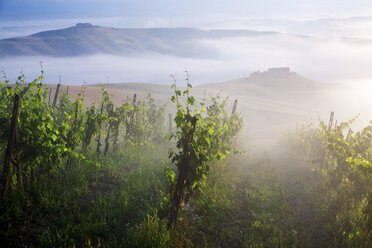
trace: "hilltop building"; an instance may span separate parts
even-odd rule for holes
[[[94,26],[90,23],[77,23],[76,26],[76,28],[90,28]]]
[[[250,78],[254,78],[271,77],[287,77],[293,75],[295,75],[295,72],[291,72],[289,67],[279,67],[277,68],[270,68],[266,71],[263,72],[257,71],[250,74]]]

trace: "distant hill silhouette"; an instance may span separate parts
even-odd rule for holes
[[[13,56],[30,56],[35,55],[58,56],[70,56],[91,55],[101,53],[105,54],[128,55],[132,55],[140,53],[158,53],[186,57],[208,57],[215,56],[215,51],[206,45],[198,41],[204,39],[210,39],[259,36],[276,35],[280,33],[272,32],[262,32],[247,30],[204,30],[192,28],[166,28],[132,29],[112,28],[97,26],[88,23],[79,23],[75,26],[63,29],[40,32],[29,36],[11,38],[0,40],[0,57]]]

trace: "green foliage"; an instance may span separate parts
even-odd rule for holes
[[[169,223],[169,226],[176,221],[178,212],[182,207],[184,203],[187,203],[195,189],[203,185],[209,168],[210,162],[222,159],[234,149],[232,147],[234,139],[240,130],[242,120],[235,112],[230,117],[225,110],[226,99],[220,103],[219,97],[211,99],[211,105],[205,110],[205,99],[197,106],[196,99],[189,94],[192,87],[187,76],[186,80],[187,86],[184,91],[178,90],[175,83],[173,86],[175,94],[171,100],[176,106],[177,112],[174,120],[176,124],[177,130],[169,138],[175,139],[177,150],[170,150],[169,156],[178,169],[178,178],[171,191],[173,195],[173,201]],[[181,101],[180,96],[185,97],[183,104]]]
[[[82,141],[82,150],[86,152],[87,147],[91,144],[92,139],[99,131],[99,127],[100,117],[99,113],[96,112],[96,106],[92,105],[85,113],[84,119],[86,120],[85,123],[84,131]]]
[[[281,141],[280,145],[288,148],[287,154],[280,163],[286,182],[290,197],[289,203],[294,212],[293,226],[302,227],[297,229],[301,243],[307,244],[308,247],[369,247],[372,243],[370,203],[370,194],[372,187],[370,179],[372,173],[370,165],[372,159],[371,154],[372,140],[371,125],[367,126],[356,132],[352,131],[349,127],[353,120],[339,124],[335,128],[332,122],[330,126],[321,121],[318,128],[310,126],[298,128],[296,133],[292,136],[291,140]]]
[[[182,90],[173,85],[175,93],[171,101],[176,104],[175,130],[168,140],[165,131],[167,105],[158,106],[150,94],[139,102],[129,99],[121,105],[114,105],[107,91],[103,89],[101,101],[84,107],[84,90],[73,100],[65,93],[60,94],[57,105],[53,107],[47,101],[47,88],[42,84],[43,75],[28,84],[22,74],[15,84],[0,81],[0,157],[3,162],[10,126],[15,94],[21,96],[17,138],[10,174],[10,186],[7,196],[0,199],[0,244],[7,247],[371,247],[372,241],[372,123],[358,131],[348,129],[352,121],[329,127],[321,121],[319,127],[307,126],[299,127],[294,133],[285,135],[274,150],[263,154],[240,154],[233,156],[236,136],[242,127],[242,119],[237,113],[229,114],[225,109],[228,101],[217,96],[197,102],[190,92],[191,88],[187,77],[187,87]],[[172,206],[171,219],[178,220],[172,229],[167,229],[167,219]],[[98,137],[104,145],[103,156],[97,156]],[[20,167],[23,179],[17,171]]]
[[[114,106],[108,93],[102,88],[102,108],[96,108],[96,103],[85,109],[84,104],[84,87],[74,101],[65,93],[60,94],[56,107],[48,104],[47,88],[42,84],[43,75],[30,83],[25,82],[25,78],[22,74],[13,86],[6,80],[0,83],[0,117],[1,121],[0,128],[1,158],[4,153],[9,133],[13,103],[16,94],[20,95],[21,100],[17,125],[17,142],[14,150],[10,180],[10,188],[6,198],[0,198],[1,224],[6,229],[1,229],[5,236],[1,235],[0,239],[6,243],[10,242],[7,237],[15,227],[7,231],[6,227],[16,223],[30,224],[39,215],[47,215],[58,212],[81,212],[76,209],[82,203],[77,200],[96,184],[102,170],[117,170],[109,162],[97,157],[90,147],[94,146],[93,138],[102,135],[106,136],[105,154],[110,151],[108,144],[112,142],[115,151],[116,163],[124,158],[128,165],[149,161],[142,156],[138,156],[138,152],[153,154],[152,158],[160,156],[153,151],[154,143],[146,145],[149,140],[154,141],[159,138],[152,135],[163,136],[161,140],[165,141],[164,127],[160,128],[165,121],[165,107],[158,107],[150,96],[140,105],[134,106],[128,101],[119,106]],[[40,244],[44,246],[67,246],[82,242],[89,233],[90,222],[80,227],[73,223],[67,222],[57,228],[50,228],[40,238]],[[154,198],[153,205],[157,196],[144,194],[150,187],[148,178],[142,178],[145,183],[141,184],[143,190],[139,193],[141,187],[137,187],[137,192],[145,197]],[[134,131],[128,139],[120,139],[120,135],[124,138],[126,127],[123,121],[129,116],[133,117],[130,129]],[[141,219],[146,215],[149,204],[144,199],[140,204],[144,204],[145,213],[135,218]],[[158,124],[156,132],[151,132],[151,124]],[[133,202],[129,206],[136,208]],[[94,223],[99,227],[103,223]],[[105,215],[108,211],[104,206]],[[74,232],[78,228],[81,232]],[[20,168],[17,173],[15,168]],[[163,173],[161,168],[158,173]],[[139,201],[141,197],[135,197]]]
[[[368,225],[371,226],[370,213],[367,211],[371,208],[372,180],[372,124],[355,133],[349,128],[349,124],[353,122],[353,119],[349,122],[345,122],[334,128],[329,128],[321,121],[320,127],[317,131],[321,138],[324,149],[321,162],[317,164],[316,172],[323,174],[323,186],[328,190],[322,192],[325,198],[323,202],[324,210],[330,221],[327,227],[334,240],[334,245],[340,245],[346,247],[368,247],[372,242],[372,232]]]

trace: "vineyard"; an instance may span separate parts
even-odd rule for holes
[[[174,94],[166,105],[159,105],[149,94],[143,99],[132,98],[124,99],[122,105],[115,105],[105,89],[95,103],[85,106],[83,86],[79,95],[73,98],[58,86],[53,94],[44,83],[43,74],[29,84],[22,74],[16,82],[0,81],[0,157],[2,168],[0,210],[0,246],[9,247],[372,247],[372,123],[359,130],[352,130],[350,126],[354,120],[337,124],[332,113],[329,123],[320,122],[318,126],[302,126],[283,136],[269,156],[266,152],[252,153],[242,145],[248,141],[239,134],[243,128],[243,119],[240,115],[238,101],[234,102],[232,109],[227,109],[230,100],[215,96],[196,99],[191,94],[192,85],[186,75],[186,87],[178,88],[175,81],[172,87]]]

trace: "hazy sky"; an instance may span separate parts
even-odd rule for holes
[[[0,0],[0,20],[7,21],[72,18],[96,18],[119,17],[144,19],[151,20],[149,19],[163,18],[166,20],[174,18],[185,18],[185,25],[187,25],[187,19],[191,20],[196,17],[204,17],[207,22],[209,18],[214,21],[237,16],[255,18],[278,18],[282,17],[291,18],[315,18],[338,17],[361,15],[371,15],[372,5],[372,0],[261,0],[232,0],[228,1],[224,0],[188,0],[184,1],[170,0],[78,0]]]
[[[101,26],[131,28],[176,27],[191,27],[213,29],[212,28],[270,30],[281,32],[298,33],[309,35],[313,35],[319,32],[326,34],[340,29],[339,24],[319,24],[314,33],[314,28],[307,26],[293,27],[293,20],[297,22],[329,18],[346,18],[360,16],[367,16],[372,17],[372,0],[230,0],[188,0],[184,1],[172,0],[0,0],[0,39],[17,36],[29,35],[38,32],[50,29],[57,29],[75,25],[78,22],[88,22]],[[354,23],[352,28],[359,31],[372,33],[371,24],[366,28],[358,23]],[[350,26],[342,27],[343,32]]]

